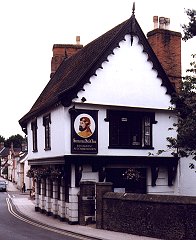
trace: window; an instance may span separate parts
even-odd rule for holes
[[[154,113],[142,112],[120,111],[108,110],[107,112],[109,123],[109,148],[152,148],[152,123],[155,123],[155,115]]]
[[[37,119],[32,122],[31,123],[32,136],[33,148],[33,152],[37,152],[38,151],[37,146]]]
[[[43,119],[43,124],[45,128],[45,150],[50,150],[51,148],[51,141],[50,130],[51,118],[49,113],[48,115],[44,116]]]

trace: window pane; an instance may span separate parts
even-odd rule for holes
[[[130,122],[129,122],[127,117],[122,117],[120,118],[119,131],[120,145],[122,146],[126,146],[130,144],[130,129],[129,131],[130,127]]]
[[[137,116],[133,114],[131,120],[131,145],[134,146],[140,146],[141,144],[141,117],[139,116]]]
[[[150,118],[149,116],[145,116],[143,122],[144,120],[143,125],[143,145],[146,146],[150,146],[151,144],[151,127]]]
[[[110,118],[112,119],[110,123],[110,144],[113,145],[119,145],[119,122],[117,118],[113,116]]]

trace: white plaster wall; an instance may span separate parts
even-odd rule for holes
[[[152,186],[151,183],[151,170],[152,169],[148,168],[147,177],[147,193],[152,194],[173,195],[175,192],[175,184],[172,185],[174,186],[168,186],[168,173],[167,168],[161,167],[159,169],[158,177],[156,181],[156,186]]]
[[[55,109],[51,111],[51,126],[50,124],[51,130],[51,150],[47,150],[47,151],[44,150],[45,146],[45,135],[43,123],[43,115],[37,118],[37,127],[38,125],[37,133],[38,152],[33,152],[32,136],[31,123],[29,123],[27,127],[28,135],[28,153],[29,159],[44,158],[60,156],[65,155],[65,154],[70,152],[70,116],[68,112],[68,109],[63,107],[64,106],[60,106]]]
[[[68,217],[69,221],[74,222],[78,221],[78,198],[79,188],[72,187],[74,188],[69,188],[69,201],[68,208],[69,206],[68,213]]]
[[[160,157],[165,156],[171,156],[171,151],[168,150],[167,145],[170,143],[165,139],[168,137],[176,137],[176,133],[175,129],[173,130],[169,130],[169,128],[173,128],[173,122],[174,124],[177,120],[175,114],[170,111],[165,112],[163,111],[157,111],[155,115],[155,119],[157,122],[157,124],[153,124],[153,145],[155,149],[151,152],[155,154],[157,153],[157,150],[166,150],[166,152],[163,152],[160,156]]]
[[[153,65],[151,61],[147,61],[148,57],[146,53],[143,52],[143,46],[138,43],[138,38],[134,37],[133,45],[131,47],[130,35],[126,35],[126,41],[120,41],[120,48],[114,49],[114,55],[112,54],[108,56],[108,62],[105,61],[102,65],[103,69],[98,69],[96,72],[97,76],[92,76],[90,79],[91,84],[87,83],[84,87],[85,91],[80,91],[78,94],[78,98],[74,100],[79,103],[82,97],[85,97],[88,103],[107,105],[126,106],[163,109],[167,109],[171,105],[170,100],[171,100],[170,96],[166,94],[166,87],[161,86],[162,82],[160,78],[157,77],[157,70],[152,69]]]
[[[196,174],[195,169],[191,169],[189,168],[189,164],[191,163],[195,164],[195,161],[191,158],[193,157],[189,157],[187,158],[182,158],[179,160],[178,171],[178,179],[179,183],[178,188],[178,192],[180,195],[189,196],[196,196]]]
[[[92,166],[88,165],[83,165],[83,168],[81,181],[89,181],[98,182],[99,178],[98,176],[98,172],[92,172]]]
[[[27,173],[30,168],[29,164],[28,166],[28,162],[27,158],[24,162],[24,181],[26,185],[26,189],[32,189],[32,181],[31,183],[32,179],[26,176]]]
[[[154,150],[144,149],[145,150],[137,149],[108,149],[109,143],[109,123],[104,120],[106,117],[106,110],[104,106],[91,105],[87,104],[76,104],[76,108],[91,109],[98,110],[98,155],[111,155],[118,156],[116,155],[131,156],[148,156],[149,152],[155,155],[158,150],[167,150],[166,145],[169,143],[165,140],[169,136],[175,136],[175,131],[168,131],[168,127],[169,128],[173,127],[173,123],[176,119],[172,115],[171,111],[157,111],[155,115],[155,119],[157,122],[157,124],[153,124],[153,144]],[[45,151],[44,148],[44,135],[43,116],[39,117],[37,121],[38,129],[38,152],[32,152],[32,132],[29,125],[28,128],[29,159],[44,158],[62,156],[67,154],[71,154],[71,148],[70,144],[71,136],[71,130],[70,115],[68,112],[68,108],[60,107],[51,112],[51,150]],[[165,152],[159,156],[171,156],[171,152]]]

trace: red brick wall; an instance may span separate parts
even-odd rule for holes
[[[159,60],[167,74],[170,80],[175,86],[178,92],[179,88],[180,90],[181,82],[181,33],[163,29],[158,28],[151,31],[147,34],[148,40]]]
[[[65,57],[67,57],[66,58],[71,56],[81,49],[83,46],[84,45],[76,44],[54,44],[53,47],[53,56],[51,62],[51,78],[56,71],[59,66]]]

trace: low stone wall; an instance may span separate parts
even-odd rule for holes
[[[196,197],[175,196],[157,195],[137,194],[106,192],[103,197],[102,227],[103,229],[140,235],[165,239],[179,240],[183,239],[190,240],[196,239]]]

